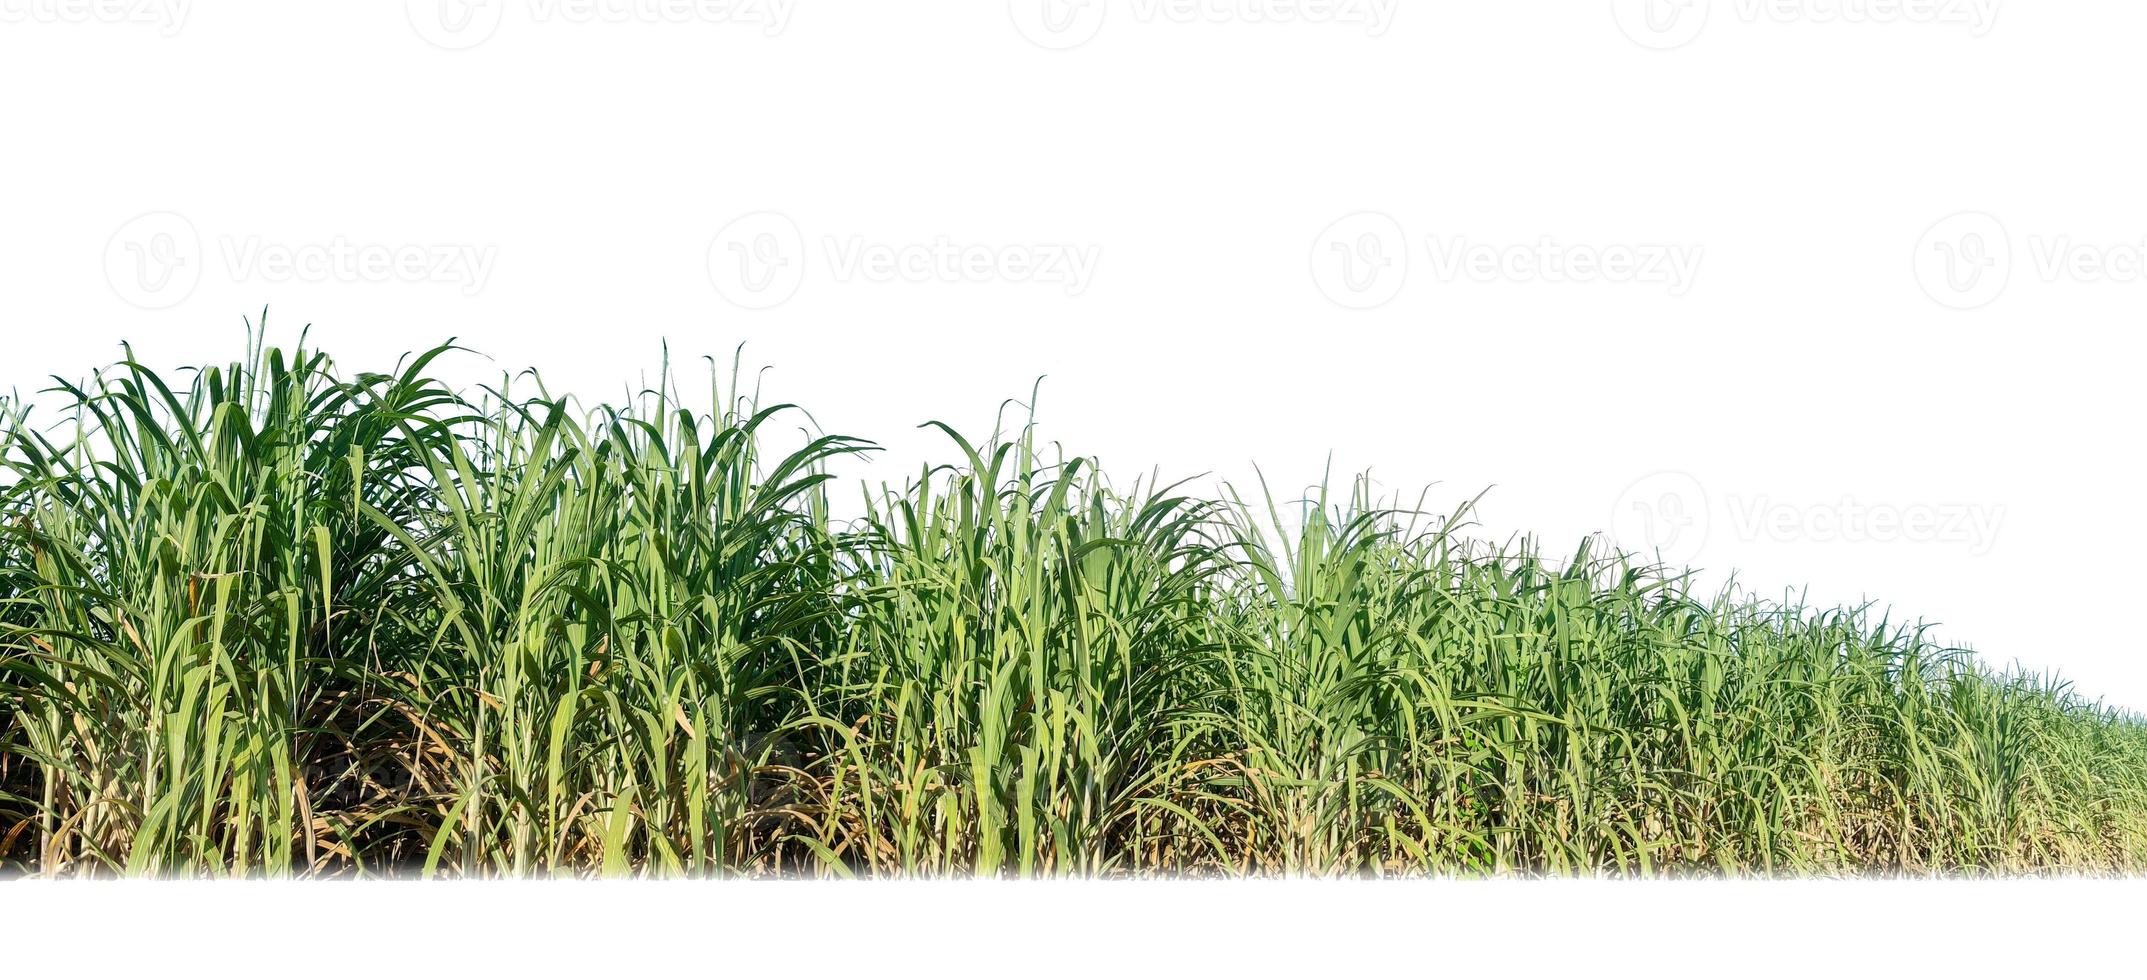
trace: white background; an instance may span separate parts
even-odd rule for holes
[[[1351,976],[1743,980],[1747,978],[2137,976],[2139,882],[1616,882],[1612,881],[1141,883],[1107,882],[780,883],[765,882],[232,884],[31,882],[8,885],[9,965],[21,976],[384,978],[410,975],[490,978],[729,977],[1071,978],[1322,978]]]
[[[900,480],[945,443],[914,425],[942,418],[978,435],[1042,374],[1044,433],[1116,472],[1251,481],[1256,462],[1280,492],[1369,467],[1384,491],[1446,507],[1486,489],[1485,534],[1535,533],[1559,553],[1598,530],[1770,595],[1805,587],[1818,603],[1875,601],[2003,664],[2061,671],[2087,693],[2147,707],[2136,618],[2140,553],[2137,398],[2147,193],[2138,162],[2140,4],[1937,0],[1508,3],[1051,1],[948,4],[504,0],[353,4],[0,0],[0,325],[0,387],[32,392],[49,373],[78,377],[129,339],[156,365],[235,356],[246,316],[268,306],[277,339],[305,324],[350,367],[376,368],[452,335],[480,351],[447,367],[470,383],[536,364],[555,388],[613,399],[655,370],[663,349],[769,366],[767,395],[808,405],[821,425],[890,447],[859,479]],[[913,267],[890,278],[848,258],[945,244],[991,269]],[[1533,265],[1540,249],[1584,267],[1578,277]]]

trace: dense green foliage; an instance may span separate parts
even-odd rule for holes
[[[2147,725],[2038,678],[2002,675],[1861,610],[1814,610],[1688,592],[1684,577],[1586,547],[1557,557],[1470,541],[1455,523],[1348,499],[1205,498],[1171,486],[1113,486],[1084,460],[1047,454],[1028,429],[976,446],[947,430],[954,462],[868,496],[862,520],[830,518],[826,465],[867,444],[829,436],[765,459],[763,429],[789,412],[741,400],[735,380],[710,382],[714,416],[687,411],[670,383],[624,406],[585,409],[525,379],[466,398],[429,375],[439,349],[379,374],[340,375],[320,352],[267,350],[172,381],[131,360],[46,394],[45,416],[0,404],[0,870],[51,875],[716,874],[929,875],[2118,872],[2147,864]]]

